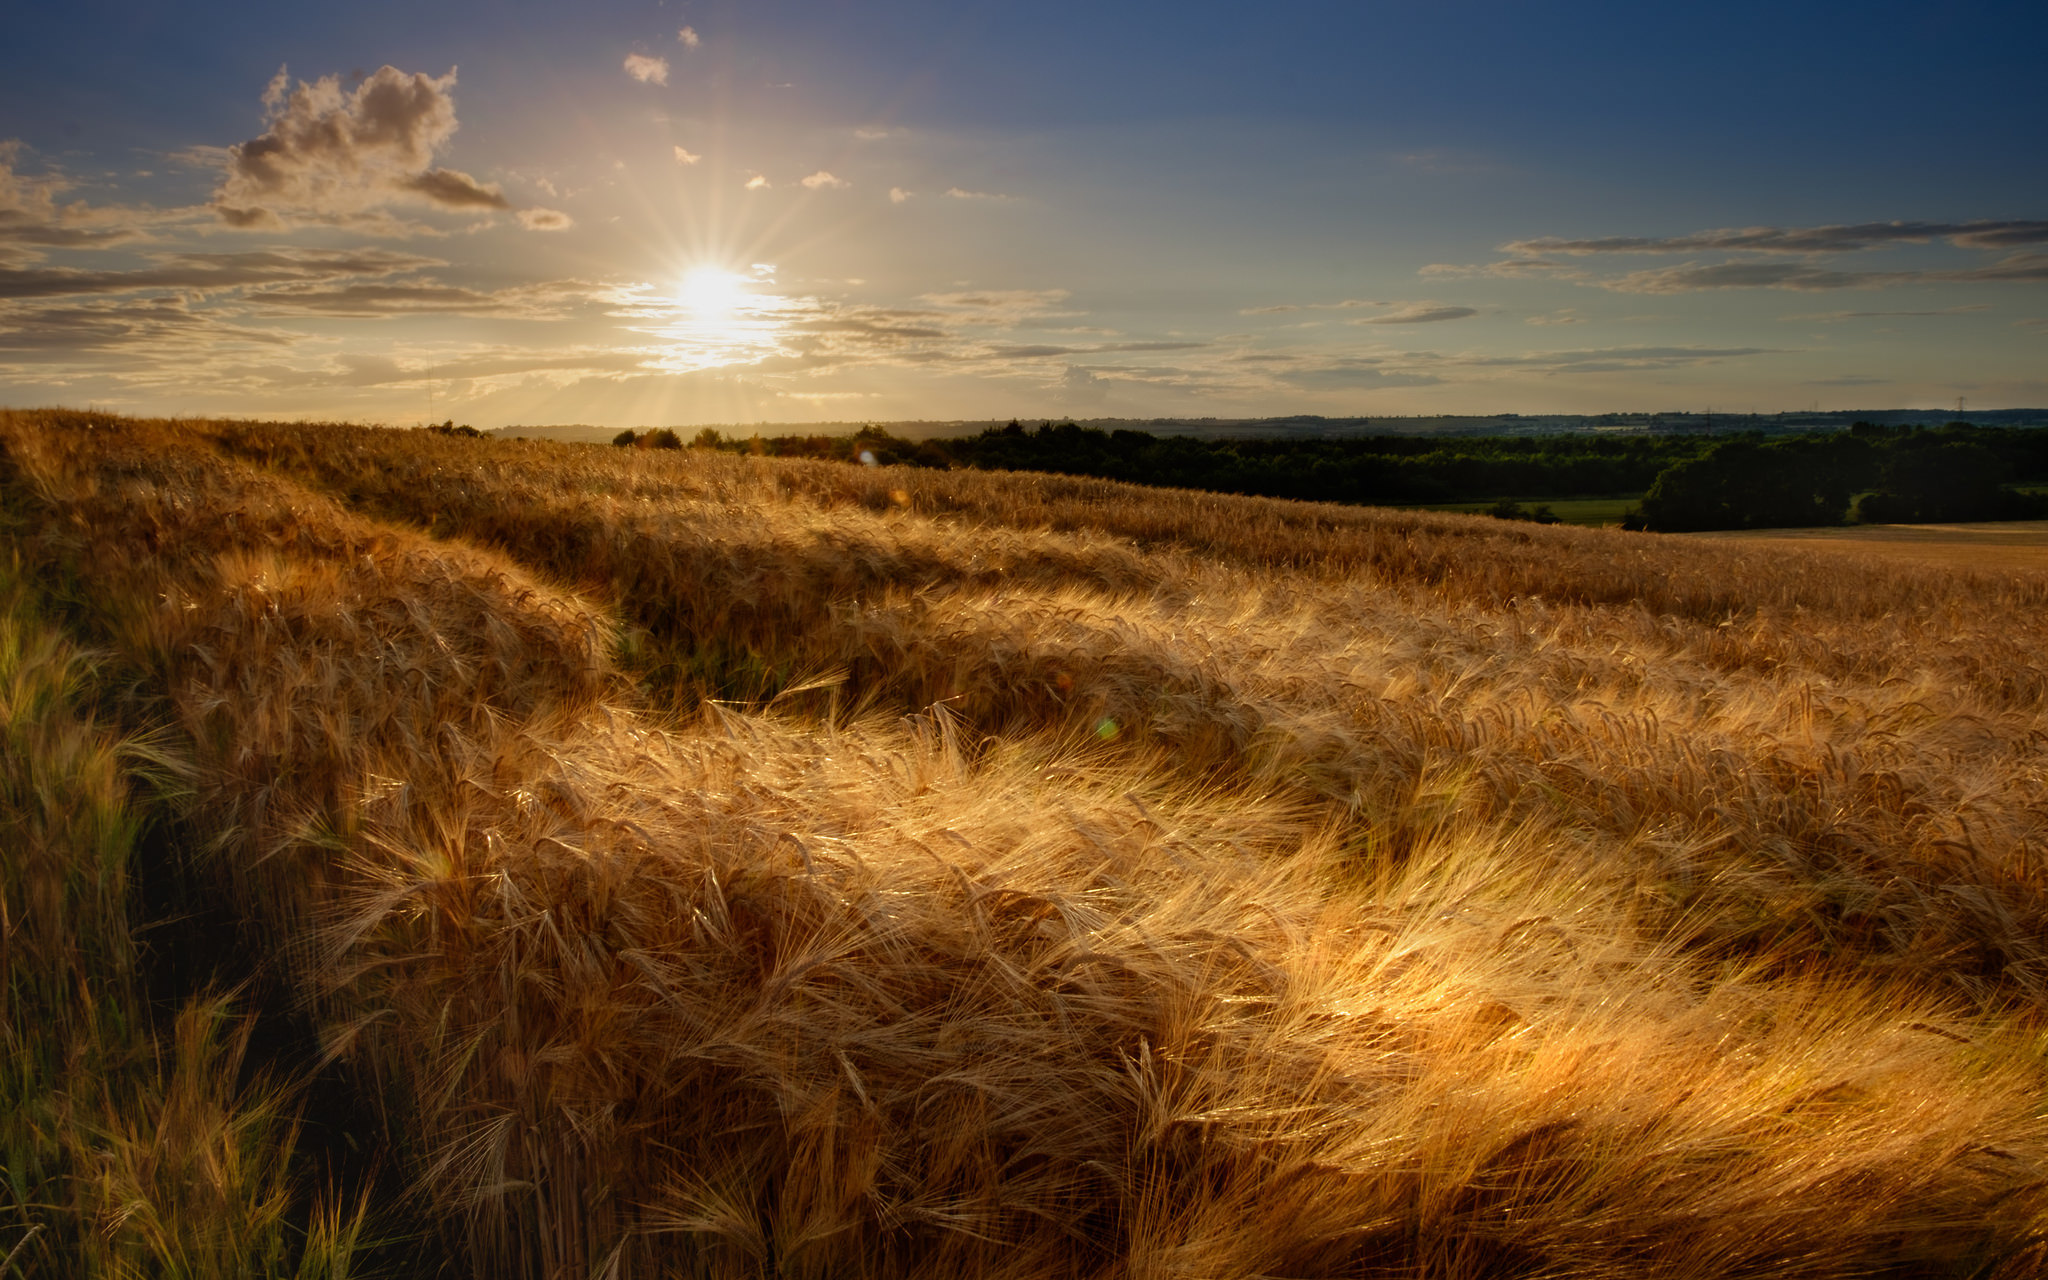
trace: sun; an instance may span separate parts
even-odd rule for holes
[[[731,316],[748,298],[745,278],[717,267],[701,266],[687,272],[680,282],[677,295],[678,301],[702,320],[717,320]]]
[[[774,265],[754,264],[750,273],[736,272],[708,262],[680,273],[666,291],[650,297],[647,318],[655,322],[644,330],[665,340],[663,366],[672,370],[693,370],[756,362],[779,351],[794,303],[774,291]]]

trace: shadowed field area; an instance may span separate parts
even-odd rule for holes
[[[135,1026],[135,1064],[174,1042],[180,998],[303,1028],[297,1039],[183,1034],[262,1070],[191,1067],[186,1111],[149,1110],[166,1077],[98,1089],[106,1113],[320,1128],[343,1106],[373,1161],[214,1162],[209,1199],[178,1178],[93,1191],[91,1142],[40,1141],[58,1122],[12,1120],[1,1243],[55,1268],[68,1241],[118,1239],[146,1272],[165,1247],[121,1234],[147,1211],[217,1245],[241,1218],[278,1223],[271,1253],[186,1274],[1015,1277],[2036,1275],[2048,1250],[2043,1014],[2048,1007],[2048,575],[1841,556],[1797,542],[1680,538],[1125,487],[1111,482],[508,441],[343,426],[144,421],[53,412],[0,414],[0,487],[24,600],[11,634],[91,656],[98,676],[21,706],[21,724],[93,726],[107,749],[68,768],[159,839],[112,846],[50,836],[7,868],[11,1047],[58,1044],[44,1009],[91,1008]],[[166,900],[215,903],[239,941],[182,992],[76,978],[140,927],[159,957],[193,926],[115,894],[131,866]],[[82,1091],[55,1069],[7,1081],[16,1116],[79,1116]],[[41,749],[21,749],[11,822],[62,809]]]

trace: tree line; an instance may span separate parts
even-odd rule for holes
[[[1360,504],[1417,504],[1497,501],[1492,513],[1508,518],[1531,517],[1515,500],[1644,495],[1625,522],[1629,527],[1669,531],[1826,525],[1848,521],[1897,522],[2030,518],[2048,514],[2048,501],[2011,486],[2048,480],[2048,431],[1954,423],[1938,428],[1857,424],[1848,430],[1774,439],[1755,432],[1731,436],[1364,436],[1310,439],[1211,439],[1046,422],[1034,429],[1016,421],[969,436],[911,442],[872,425],[852,434],[733,438],[706,427],[688,447],[875,464],[1035,471],[1247,495]],[[616,445],[679,450],[686,444],[673,429],[619,433]]]

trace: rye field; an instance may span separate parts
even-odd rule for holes
[[[1257,1277],[2030,1277],[2048,1256],[2048,574],[1756,544],[1126,487],[1103,481],[490,440],[342,425],[151,421],[42,410],[0,413],[0,941],[6,1037],[0,1068],[0,1275],[1226,1280]]]

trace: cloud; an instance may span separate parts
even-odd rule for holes
[[[434,203],[451,208],[484,208],[502,210],[511,208],[508,202],[496,185],[481,184],[466,174],[448,169],[434,169],[405,180],[400,184],[404,189],[424,196]]]
[[[1201,349],[1211,345],[1205,342],[1175,342],[1126,342],[1081,346],[1041,344],[1010,346],[993,346],[986,353],[997,359],[1035,359],[1076,355]]]
[[[955,186],[945,190],[943,194],[947,197],[955,199],[968,200],[1006,201],[1014,198],[1003,194],[969,190]]]
[[[1241,309],[1239,313],[1245,315],[1286,313],[1302,310],[1337,310],[1384,306],[1389,304],[1359,299],[1345,299],[1334,303],[1284,303]]]
[[[1688,346],[1627,346],[1604,348],[1525,353],[1520,355],[1438,357],[1448,363],[1471,368],[1530,368],[1552,373],[1594,373],[1657,370],[1699,365],[1752,356],[1784,353],[1784,349],[1751,347],[1715,348]]]
[[[1071,295],[1064,289],[1046,290],[984,290],[922,295],[918,300],[942,309],[952,320],[971,325],[1014,325],[1026,319],[1073,316],[1081,313],[1057,308]]]
[[[2021,253],[1985,267],[1941,270],[1846,271],[1800,263],[1740,261],[1706,265],[1694,264],[1632,272],[1615,279],[1599,281],[1600,286],[1614,291],[1663,294],[1726,288],[1770,288],[1809,291],[1946,283],[2035,283],[2048,281],[2048,253]]]
[[[222,222],[237,228],[282,228],[298,221],[348,226],[375,234],[410,234],[424,229],[376,211],[391,201],[417,201],[445,211],[509,211],[513,206],[499,188],[458,170],[434,166],[435,153],[447,144],[457,128],[452,92],[457,72],[435,77],[384,66],[349,92],[331,75],[291,88],[288,72],[282,67],[263,92],[269,127],[260,136],[217,153],[225,171],[211,207]]]
[[[1349,391],[1406,388],[1440,385],[1444,379],[1426,372],[1385,369],[1380,360],[1363,357],[1346,357],[1321,365],[1292,369],[1275,375],[1279,381],[1308,390]]]
[[[1564,308],[1551,313],[1532,315],[1525,318],[1525,323],[1537,326],[1560,326],[1584,323],[1583,318],[1578,316],[1573,308]]]
[[[22,149],[19,139],[0,140],[0,208],[18,214],[23,218],[45,223],[55,221],[60,212],[55,197],[72,185],[59,175],[31,176],[20,174],[17,169]]]
[[[529,230],[544,231],[556,231],[565,230],[573,225],[573,219],[564,212],[541,208],[530,208],[519,211],[516,216],[522,225]]]
[[[245,299],[255,313],[271,316],[324,315],[370,318],[415,314],[451,314],[546,319],[565,317],[575,305],[608,299],[611,291],[604,286],[571,280],[515,287],[487,292],[425,280],[382,280],[333,283],[293,283],[255,289]]]
[[[1809,380],[1801,385],[1829,387],[1856,387],[1882,385],[1889,385],[1892,380],[1873,376],[1846,375],[1832,378]]]
[[[794,322],[789,328],[805,333],[848,335],[888,344],[911,340],[943,339],[950,335],[947,330],[926,324],[903,323],[904,319],[913,319],[934,314],[929,312],[854,311],[850,313],[833,314]]]
[[[1977,220],[1960,222],[1898,221],[1799,228],[1761,227],[1713,230],[1675,237],[1606,237],[1582,239],[1543,237],[1509,242],[1499,247],[1501,252],[1524,255],[1562,254],[1566,255],[1688,253],[1711,251],[1787,253],[1817,253],[1855,251],[1905,244],[1924,244],[1940,238],[1964,248],[1993,249],[2048,244],[2048,220]]]
[[[801,184],[808,189],[815,190],[826,188],[844,188],[852,185],[848,181],[837,177],[829,172],[822,169],[800,180]]]
[[[767,189],[772,185],[763,174],[755,173],[744,185],[744,189],[749,190]]]
[[[156,255],[155,266],[127,271],[89,271],[64,267],[0,270],[0,300],[177,290],[201,294],[288,282],[388,276],[443,265],[439,260],[379,250],[276,250],[250,253]]]
[[[1602,287],[1623,292],[1663,294],[1727,288],[1775,288],[1808,291],[1875,286],[1894,282],[1898,273],[1849,272],[1798,263],[1739,261],[1707,265],[1689,264],[1683,266],[1632,272],[1617,279],[1602,282]]]
[[[892,203],[901,204],[910,199],[914,193],[901,187],[892,187],[889,192],[889,198]]]
[[[1349,323],[1364,325],[1407,325],[1446,322],[1479,315],[1476,308],[1429,303],[1407,304],[1399,310],[1385,315],[1358,319]]]
[[[1437,263],[1427,264],[1418,270],[1418,275],[1427,278],[1490,278],[1519,279],[1542,278],[1576,280],[1587,278],[1588,273],[1577,267],[1540,258],[1525,257],[1482,264],[1459,264]]]
[[[1067,408],[1101,408],[1109,401],[1111,389],[1111,383],[1092,371],[1079,366],[1069,365],[1064,370],[1056,385],[1056,399]]]
[[[1790,315],[1781,318],[1786,321],[1837,321],[1870,318],[1927,317],[1948,317],[1965,315],[1990,310],[1990,304],[1968,304],[1945,308],[1926,310],[1875,310],[1839,311]]]
[[[640,82],[664,86],[668,83],[669,64],[665,58],[630,52],[623,60],[622,69],[634,79]]]
[[[878,126],[864,126],[854,129],[854,138],[863,141],[872,141],[881,140],[892,136],[893,131],[886,127]]]
[[[679,145],[674,145],[673,151],[674,158],[678,163],[686,165],[693,165],[699,162],[702,158],[701,154],[691,152]]]
[[[40,364],[65,363],[132,351],[140,358],[146,351],[154,360],[178,353],[206,359],[227,348],[288,347],[302,340],[299,334],[236,325],[192,310],[181,297],[123,299],[96,299],[64,306],[0,309],[0,354]]]
[[[22,147],[18,140],[0,140],[0,256],[34,259],[42,249],[100,249],[146,238],[145,225],[152,222],[187,218],[189,214],[128,207],[90,207],[80,201],[59,204],[57,197],[72,187],[70,181],[59,174],[25,175],[18,170]]]
[[[699,48],[702,42],[699,33],[691,26],[686,25],[679,29],[676,39],[687,48],[694,49]]]

